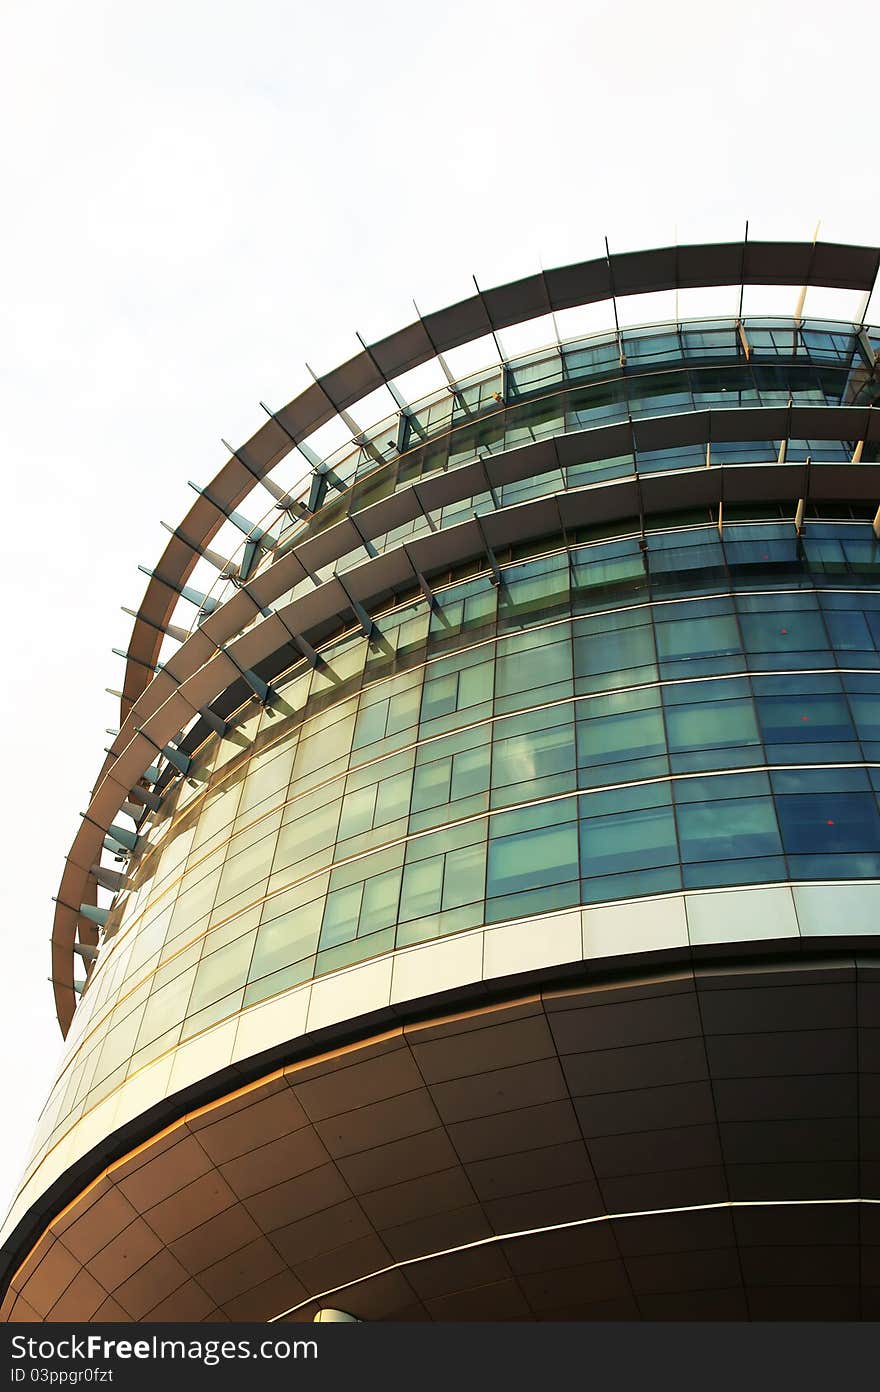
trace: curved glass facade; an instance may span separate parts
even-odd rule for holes
[[[327,646],[317,671],[301,664],[276,684],[279,698],[264,709],[254,701],[224,738],[211,737],[169,792],[147,835],[135,870],[106,925],[101,964],[76,1014],[63,1070],[44,1114],[38,1147],[157,1056],[227,1016],[310,978],[403,946],[488,923],[683,889],[821,879],[880,878],[880,554],[869,523],[814,521],[801,539],[788,520],[681,526],[557,548],[483,572],[383,613],[370,640],[353,633]]]

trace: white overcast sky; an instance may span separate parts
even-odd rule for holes
[[[145,584],[136,564],[155,561],[164,543],[158,520],[178,521],[192,502],[186,479],[207,482],[224,460],[220,436],[238,445],[264,420],[258,399],[280,406],[308,383],[303,361],[323,371],[357,351],[356,329],[370,341],[412,319],[412,296],[424,311],[472,294],[472,272],[483,286],[602,253],[606,233],[614,250],[740,236],[748,216],[751,236],[810,238],[820,217],[823,239],[874,243],[880,236],[874,95],[864,49],[876,34],[876,7],[867,0],[741,0],[735,7],[704,0],[448,0],[441,5],[422,0],[153,0],[147,7],[90,0],[4,0],[0,13],[0,278],[0,448],[5,519],[2,562],[4,786],[1,799],[3,1141],[0,1145],[0,1210],[10,1197],[61,1046],[48,981],[52,896],[118,709],[103,688],[118,686],[130,624],[118,606],[137,606]]]

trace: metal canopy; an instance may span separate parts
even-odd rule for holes
[[[831,243],[743,242],[674,247],[610,255],[533,275],[478,294],[426,316],[370,346],[318,380],[280,410],[231,458],[207,488],[213,499],[225,509],[236,508],[254,485],[309,434],[393,378],[453,348],[505,328],[551,312],[634,294],[732,284],[822,286],[864,292],[871,291],[880,268],[880,249]],[[129,645],[121,705],[123,717],[147,684],[145,669],[155,665],[162,639],[158,629],[169,622],[177,597],[151,579],[142,602]],[[201,496],[180,524],[180,530],[199,543],[207,545],[223,523],[223,513]],[[156,568],[173,583],[183,584],[198,558],[181,543],[172,538]]]

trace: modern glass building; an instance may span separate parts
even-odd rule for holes
[[[877,1318],[880,1313],[880,435],[880,332],[864,322],[805,319],[798,287],[829,286],[867,304],[880,254],[866,247],[743,242],[604,257],[482,292],[370,346],[269,418],[198,496],[152,572],[126,653],[120,724],[67,860],[54,917],[52,979],[66,1050],[2,1237],[6,1320],[297,1319],[336,1309],[363,1320]],[[739,287],[739,315],[620,328],[633,295],[714,286]],[[790,286],[795,317],[755,317],[744,304],[753,286]],[[540,319],[551,346],[511,357],[499,336]],[[565,336],[568,311],[605,302],[609,332]],[[410,404],[406,377],[430,362],[444,385]],[[464,377],[450,362],[462,345],[481,346],[492,366]],[[381,399],[393,412],[366,432],[350,416]],[[348,443],[327,452],[329,422],[342,423]]]

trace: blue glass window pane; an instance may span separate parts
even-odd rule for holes
[[[395,869],[372,877],[365,882],[358,929],[359,937],[392,926],[396,919],[401,878],[401,869]]]
[[[570,799],[497,816],[491,819],[487,872],[487,897],[505,895],[576,879],[578,874],[578,840],[574,806]]]
[[[710,861],[772,855],[782,849],[772,803],[769,798],[731,798],[705,803],[690,803],[679,806],[677,816],[683,862]]]
[[[743,613],[740,617],[746,651],[753,654],[766,653],[781,655],[827,649],[828,641],[821,616],[817,613],[793,610],[780,610],[766,613]]]
[[[496,683],[496,711],[513,709],[532,702],[525,700],[522,693],[535,691],[537,700],[549,700],[571,694],[571,642],[569,625],[563,624],[529,633],[524,633],[501,640],[497,646]]]
[[[359,883],[337,890],[331,891],[327,898],[323,919],[319,947],[323,949],[351,939],[356,936],[358,919],[363,891],[363,884]]]
[[[657,692],[620,693],[577,704],[578,765],[582,768],[635,760],[663,753],[665,748],[663,723]]]
[[[724,700],[712,700],[710,695],[709,699],[667,707],[666,718],[670,750],[718,749],[746,745],[760,745],[760,738],[751,700],[744,698]]]
[[[849,701],[859,736],[863,740],[880,741],[880,693],[856,692],[850,692]]]
[[[440,911],[442,899],[443,871],[444,856],[438,856],[407,864],[403,872],[400,907],[400,920],[404,921]]]
[[[638,626],[612,628],[606,619],[602,627],[591,632],[582,628],[576,632],[574,643],[575,672],[578,690],[587,691],[626,685],[656,677],[653,631],[644,621]],[[580,620],[581,625],[590,624],[589,620]]]
[[[773,793],[780,794],[807,792],[823,796],[827,793],[846,793],[867,791],[870,787],[867,769],[859,767],[844,768],[830,767],[826,769],[812,769],[808,768],[772,771],[770,777]]]
[[[489,782],[489,751],[487,747],[459,751],[452,758],[452,769],[450,792],[452,800],[476,794],[487,790]]]
[[[809,795],[786,795],[778,797],[777,803],[786,851],[795,854],[815,854],[837,852],[880,852],[880,815],[874,795],[867,793],[829,793]]]
[[[757,697],[756,704],[765,741],[807,742],[852,740],[854,736],[846,701],[842,695],[814,694],[806,691],[798,696]]]
[[[685,612],[678,621],[658,623],[656,629],[658,656],[667,663],[686,663],[697,658],[737,655],[742,652],[736,620],[732,615],[707,618],[695,618]]]
[[[637,896],[670,892],[681,888],[681,870],[677,864],[652,869],[629,871],[622,874],[590,877],[581,881],[580,898],[584,904],[618,900]],[[621,951],[627,951],[627,945],[622,938]]]
[[[744,859],[724,859],[714,862],[697,862],[686,864],[682,868],[684,888],[703,888],[741,884],[759,884],[787,878],[784,857],[758,857]]]
[[[521,623],[526,615],[532,623],[562,607],[568,608],[570,577],[568,554],[558,554],[505,569],[505,585],[499,596],[498,617],[501,628]]]
[[[572,586],[578,593],[575,600],[585,606],[591,602],[598,607],[602,597],[610,591],[646,589],[647,583],[642,555],[634,538],[604,545],[580,548],[572,553]]]
[[[572,774],[575,766],[575,749],[574,728],[570,706],[565,706],[569,718],[563,723],[551,723],[558,719],[556,710],[545,710],[509,721],[500,722],[496,728],[492,752],[492,788],[511,788],[511,796],[506,800],[520,800],[530,795],[565,790],[573,785],[573,778],[565,785],[558,785],[557,775]],[[547,780],[553,779],[553,787],[545,786]]]
[[[629,870],[653,868],[678,862],[673,811],[667,807],[629,811],[624,814],[585,819],[581,824],[582,876],[613,874]]]
[[[838,852],[826,854],[812,853],[806,856],[788,855],[789,876],[794,879],[812,880],[841,878],[845,879],[880,878],[880,852]],[[841,931],[846,931],[845,923],[840,923]]]
[[[734,775],[724,774],[675,780],[674,787],[675,800],[677,804],[689,802],[704,802],[727,798],[742,798],[759,796],[769,794],[771,788],[769,776],[763,772],[754,772]]]

